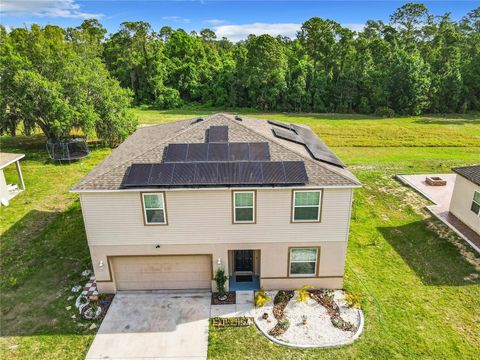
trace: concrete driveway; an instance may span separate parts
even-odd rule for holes
[[[162,292],[121,292],[116,295],[104,320],[88,352],[86,359],[206,359],[208,344],[208,321],[210,313],[210,292],[175,292],[163,293]]]

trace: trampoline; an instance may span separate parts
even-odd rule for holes
[[[48,139],[46,145],[49,156],[53,161],[72,161],[81,159],[86,157],[89,155],[89,151],[87,143],[85,138],[71,138],[73,139],[55,140]]]

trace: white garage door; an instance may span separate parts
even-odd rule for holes
[[[113,269],[117,290],[145,290],[168,289],[211,289],[211,256],[207,255],[173,255],[171,256],[136,256],[116,257],[112,258]]]

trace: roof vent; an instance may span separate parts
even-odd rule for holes
[[[238,115],[236,115],[235,118],[235,120],[240,121],[244,120],[241,118],[243,117],[241,117]]]
[[[203,121],[205,119],[203,118],[198,118],[194,120],[191,124],[195,124]]]

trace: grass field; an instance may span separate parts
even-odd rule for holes
[[[250,110],[240,112],[259,117],[308,124],[334,149],[363,183],[364,187],[356,192],[348,252],[345,287],[362,295],[366,319],[364,334],[355,344],[343,348],[324,350],[299,350],[280,347],[265,340],[255,328],[212,330],[210,334],[209,357],[215,359],[263,358],[267,359],[296,358],[383,358],[478,358],[480,345],[480,258],[441,223],[431,218],[423,208],[427,202],[392,179],[395,173],[449,172],[451,167],[478,163],[480,158],[480,117],[445,116],[386,119],[338,115],[296,115],[256,113]],[[0,358],[77,359],[84,357],[95,332],[78,325],[78,319],[72,319],[73,311],[67,311],[69,289],[80,281],[80,272],[89,266],[89,255],[77,196],[67,192],[73,184],[109,153],[109,149],[95,148],[88,159],[67,165],[52,165],[47,158],[41,136],[30,139],[2,137],[2,150],[27,153],[22,165],[27,191],[12,200],[11,205],[0,210],[1,263],[0,290],[1,327]],[[140,124],[147,125],[209,114],[218,110],[192,108],[161,111],[136,108]],[[13,177],[14,169],[8,170],[7,177]]]

